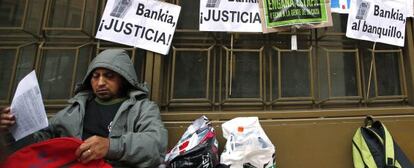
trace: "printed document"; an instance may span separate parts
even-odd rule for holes
[[[16,123],[10,130],[14,138],[18,140],[48,126],[48,122],[38,82],[36,76],[35,71],[32,71],[20,81],[18,85],[13,99],[11,105],[11,111],[16,119]]]

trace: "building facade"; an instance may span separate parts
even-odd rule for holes
[[[136,68],[139,79],[148,83],[151,99],[157,102],[161,109],[162,118],[169,131],[169,146],[173,147],[190,122],[202,115],[206,115],[217,129],[220,149],[224,146],[225,141],[221,135],[220,124],[232,118],[244,116],[258,116],[266,132],[276,147],[276,162],[279,167],[325,167],[347,168],[352,166],[351,140],[356,129],[363,124],[364,116],[371,115],[383,121],[389,128],[391,133],[410,159],[414,162],[414,111],[414,49],[413,18],[407,19],[404,48],[345,38],[347,15],[332,14],[334,27],[265,34],[253,33],[199,32],[199,0],[166,0],[182,7],[175,35],[169,54],[164,56],[149,51],[95,39],[96,30],[105,6],[105,0],[0,0],[0,106],[9,106],[18,81],[32,70],[36,70],[45,105],[49,116],[66,106],[76,84],[81,81],[92,58],[101,51],[108,48],[123,48],[129,52]],[[290,41],[292,33],[298,35],[298,50],[291,50]]]

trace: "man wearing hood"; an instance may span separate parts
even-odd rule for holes
[[[92,160],[103,158],[115,167],[155,167],[159,165],[162,160],[163,155],[167,147],[167,132],[161,120],[158,106],[153,102],[148,99],[148,91],[146,87],[138,82],[136,73],[132,63],[128,55],[124,50],[116,49],[109,49],[100,53],[90,64],[83,82],[77,87],[75,96],[69,100],[70,105],[59,112],[50,120],[48,127],[31,135],[30,138],[35,142],[58,137],[76,137],[85,141],[77,150],[76,154],[81,162],[86,163]],[[0,113],[0,128],[7,129],[15,123],[14,117],[10,112],[10,108],[5,108]]]

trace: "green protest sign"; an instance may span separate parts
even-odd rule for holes
[[[304,24],[325,22],[328,21],[327,13],[327,9],[326,9],[329,4],[329,0],[260,0],[263,2],[263,6],[266,25],[268,27],[276,27],[292,25]]]

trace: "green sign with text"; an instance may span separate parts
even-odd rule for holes
[[[275,27],[304,24],[325,22],[328,21],[326,5],[327,0],[262,0],[263,4],[264,14],[267,27]]]

